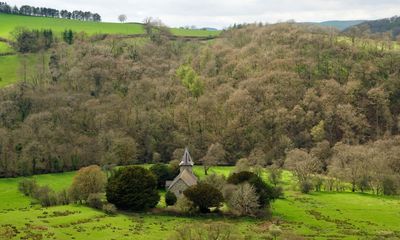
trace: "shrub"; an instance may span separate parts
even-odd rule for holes
[[[117,212],[117,210],[114,204],[107,203],[103,205],[102,209],[106,214],[111,215],[115,215]]]
[[[269,232],[274,239],[278,239],[276,238],[279,237],[282,233],[282,231],[279,226],[278,226],[274,224],[273,224],[269,226]]]
[[[100,167],[96,165],[92,165],[87,167],[81,168],[73,178],[73,182],[70,188],[70,195],[73,200],[82,202],[87,200],[90,194],[98,193],[103,192],[107,181],[106,174],[102,171]]]
[[[93,193],[95,194],[90,194],[86,202],[88,205],[89,206],[96,209],[102,209],[103,205],[102,200],[102,195],[98,193]]]
[[[38,187],[36,191],[34,192],[33,197],[38,200],[40,204],[44,207],[53,206],[57,205],[57,196],[55,192],[47,186],[40,186],[42,187]]]
[[[168,166],[170,174],[169,180],[170,179],[174,179],[178,174],[179,176],[180,171],[179,160],[173,160],[169,162]]]
[[[192,201],[191,201],[187,198],[184,196],[180,196],[177,200],[176,205],[175,205],[178,211],[180,211],[182,213],[192,213],[194,211],[195,207]]]
[[[231,184],[227,184],[223,187],[222,192],[223,196],[226,201],[228,201],[231,197],[234,191],[236,191],[237,188],[236,185]]]
[[[302,181],[304,182],[300,182],[300,188],[301,192],[306,194],[310,192],[313,188],[313,184],[309,181]]]
[[[237,173],[233,173],[227,180],[227,183],[237,185],[242,183],[247,182],[252,185],[255,189],[258,196],[259,196],[259,200],[258,202],[260,207],[264,207],[268,205],[269,205],[269,203],[277,198],[275,190],[275,188],[265,183],[260,177],[255,174],[251,172],[241,172]]]
[[[208,184],[221,191],[222,191],[226,183],[226,179],[224,175],[212,174],[210,175],[209,175],[201,182]]]
[[[186,197],[191,201],[192,201],[195,206],[199,208],[200,212],[205,213],[210,212],[209,208],[214,207],[219,208],[222,202],[223,202],[223,198],[222,194],[219,190],[208,184],[202,183],[198,184],[190,187],[183,192],[185,196]]]
[[[60,205],[67,205],[71,202],[70,201],[67,191],[64,189],[62,190],[61,191],[57,193],[57,204]]]
[[[387,177],[385,177],[382,182],[383,194],[386,195],[396,195],[397,193],[397,186],[396,182],[393,178]]]
[[[122,168],[116,171],[114,175],[110,177],[106,189],[106,195],[108,202],[115,204],[116,207],[121,209],[137,211],[152,208],[156,206],[160,198],[157,188],[157,184],[156,177],[148,170],[138,166],[132,166],[130,167]]]
[[[230,198],[227,202],[233,213],[237,214],[238,215],[254,215],[259,208],[258,198],[259,198],[256,192],[254,187],[248,183],[245,183],[238,185],[236,189],[232,194]]]
[[[240,236],[240,234],[235,226],[227,223],[221,222],[216,222],[211,222],[192,224],[187,224],[180,227],[176,229],[174,233],[167,239],[176,240],[199,240],[197,239],[206,240],[211,240],[215,239],[220,240],[232,240],[247,239]]]
[[[173,192],[169,191],[167,191],[165,195],[165,202],[167,206],[171,206],[175,204],[177,202],[177,198],[175,194]]]
[[[19,191],[20,191],[26,196],[32,196],[35,191],[37,190],[38,186],[35,180],[27,179],[23,179],[23,180],[19,182]]]
[[[63,190],[57,193],[48,186],[40,186],[35,182],[37,181],[33,180],[23,179],[19,184],[19,189],[24,195],[29,196],[35,199],[44,207],[59,205],[65,205],[69,204],[69,197],[66,190]]]
[[[157,186],[160,190],[161,189],[165,188],[165,184],[168,179],[170,179],[170,172],[168,166],[165,164],[157,163],[159,164],[154,164],[154,165],[150,167],[150,171],[156,176],[157,180]]]
[[[269,175],[268,177],[271,184],[273,184],[275,186],[279,184],[281,180],[282,176],[282,170],[275,166],[274,166],[270,168]]]
[[[235,172],[248,172],[250,169],[251,168],[249,160],[246,158],[241,158],[243,159],[239,159],[236,163],[235,168]]]

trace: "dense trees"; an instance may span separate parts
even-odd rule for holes
[[[110,38],[94,42],[76,41],[70,47],[61,42],[55,45],[51,55],[50,74],[45,76],[40,86],[31,83],[29,73],[25,84],[3,90],[0,94],[0,173],[1,177],[70,170],[93,164],[103,165],[159,162],[164,163],[179,159],[179,149],[186,145],[193,149],[193,158],[199,161],[205,157],[212,162],[216,159],[212,151],[207,155],[210,145],[219,143],[225,154],[218,154],[218,161],[233,165],[241,158],[248,168],[256,166],[302,167],[285,163],[288,153],[300,153],[318,164],[317,174],[334,174],[333,166],[338,156],[335,147],[341,146],[373,145],[382,141],[394,142],[399,132],[399,85],[400,53],[396,51],[383,51],[377,48],[339,41],[336,35],[319,28],[286,23],[259,27],[253,25],[223,32],[221,37],[210,43],[175,41],[146,41],[140,44]],[[399,160],[389,155],[389,151],[378,149],[380,154],[390,166],[397,166]],[[386,168],[378,167],[375,174],[386,174]],[[156,31],[149,20],[149,32]],[[193,91],[195,86],[201,86],[202,91]],[[337,175],[343,181],[349,177]],[[374,189],[379,185],[373,180]],[[202,84],[192,84],[198,80]],[[300,159],[293,155],[289,158]]]
[[[50,48],[55,40],[53,33],[51,29],[45,30],[31,30],[24,28],[17,28],[12,32],[13,40],[13,46],[16,51],[22,53],[37,52],[41,50],[46,50]]]
[[[370,35],[374,34],[379,36],[379,34],[384,35],[382,34],[389,33],[389,38],[393,39],[397,39],[395,38],[400,35],[400,17],[398,16],[394,16],[389,18],[388,18],[369,21],[364,22],[360,24],[350,28],[346,30],[347,33],[351,33],[357,31],[360,33],[358,34],[364,34],[364,35],[368,34]]]
[[[27,15],[32,16],[38,16],[58,18],[73,19],[85,21],[91,21],[100,22],[102,17],[98,14],[87,11],[74,10],[72,13],[66,10],[59,10],[50,8],[42,7],[37,7],[26,5],[24,5],[19,8],[15,6],[13,7],[4,2],[0,2],[0,13],[13,14]]]
[[[125,210],[142,211],[156,206],[160,198],[157,188],[157,183],[156,178],[149,170],[136,166],[127,167],[119,169],[109,178],[106,190],[107,201],[113,204],[118,208]]]

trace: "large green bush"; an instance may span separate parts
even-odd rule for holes
[[[161,189],[165,188],[165,184],[167,180],[172,179],[170,171],[167,165],[165,164],[157,163],[159,164],[155,164],[150,167],[150,171],[156,176],[157,180],[157,186],[160,190]]]
[[[167,191],[165,195],[165,202],[167,206],[171,206],[175,204],[177,202],[177,198],[175,194],[173,192],[169,191]]]
[[[216,207],[216,208],[220,207],[222,202],[223,202],[223,198],[222,194],[219,190],[212,186],[208,184],[202,183],[198,184],[190,187],[183,192],[185,196],[201,211],[199,212],[205,213],[209,212],[211,207]]]
[[[264,207],[268,205],[272,201],[279,197],[280,193],[281,192],[275,190],[275,188],[266,183],[262,180],[262,178],[251,172],[243,171],[244,172],[234,173],[227,179],[227,183],[237,185],[242,183],[247,182],[252,185],[255,189],[258,196],[259,196],[259,200],[258,200],[260,207]]]
[[[106,189],[106,195],[108,202],[115,204],[117,208],[125,210],[140,211],[155,207],[159,201],[160,197],[157,188],[157,184],[156,177],[148,170],[138,166],[132,166],[130,167],[122,168],[116,171],[114,175],[110,177]]]

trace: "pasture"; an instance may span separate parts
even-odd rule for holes
[[[173,233],[175,228],[185,224],[212,221],[222,221],[234,224],[235,228],[242,234],[252,237],[248,239],[261,239],[266,232],[269,221],[265,219],[241,218],[232,218],[212,216],[180,217],[155,213],[127,213],[121,212],[115,216],[108,216],[101,212],[84,206],[73,205],[42,208],[35,204],[31,204],[32,200],[22,195],[18,190],[18,183],[22,178],[0,179],[0,235],[7,239],[11,236],[15,239],[30,237],[37,239],[159,239],[165,239]],[[288,172],[284,172],[282,184],[285,190],[285,198],[277,200],[272,206],[273,220],[279,221],[284,233],[281,239],[300,239],[304,238],[321,239],[368,239],[388,237],[397,240],[400,236],[400,226],[398,222],[400,215],[400,202],[399,198],[383,197],[365,194],[345,192],[339,193],[322,192],[305,195],[294,189],[294,183],[292,175]],[[54,189],[60,190],[69,186],[75,173],[69,172],[67,173],[38,175],[34,177],[40,185],[48,185]],[[210,171],[214,173],[227,175],[232,171],[233,167],[214,167]],[[195,166],[195,173],[202,179],[204,175],[201,166]],[[164,204],[160,203],[158,208],[162,208]],[[264,178],[268,173],[264,172]]]
[[[39,62],[40,54],[28,54],[24,56],[20,55],[14,55],[0,56],[0,88],[8,86],[21,79],[26,71],[27,80],[29,81],[32,75],[37,69],[37,63]],[[23,67],[22,62],[25,62],[26,69],[24,71]]]
[[[14,52],[14,51],[9,44],[0,41],[0,55],[7,53],[11,53]]]
[[[90,35],[97,34],[121,34],[125,35],[134,34],[143,34],[144,30],[142,24],[138,23],[126,23],[94,22],[64,19],[54,18],[39,17],[3,14],[0,14],[0,37],[6,38],[10,38],[13,30],[18,27],[24,27],[30,29],[52,29],[54,32],[59,34],[65,30],[70,29],[76,32],[84,32]],[[189,30],[176,28],[172,28],[171,31],[174,35],[181,36],[191,36],[200,37],[215,36],[219,34],[219,31],[195,30]]]

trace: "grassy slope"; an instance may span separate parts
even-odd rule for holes
[[[17,78],[17,72],[19,64],[19,57],[16,55],[12,55],[8,56],[0,56],[0,88],[6,86],[15,82]]]
[[[23,57],[19,55],[8,55],[6,56],[0,56],[0,88],[10,85],[14,83],[18,80],[18,72],[20,69],[20,65]],[[27,73],[28,77],[36,67],[36,63],[39,57],[39,55],[29,54],[31,55],[26,55],[27,67]]]
[[[37,17],[14,15],[0,14],[0,37],[9,38],[12,31],[17,27],[25,27],[31,29],[36,29],[51,28],[55,33],[60,33],[66,29],[71,29],[78,32],[85,32],[89,34],[103,33],[114,34],[140,34],[144,33],[142,25],[135,23],[123,24],[117,23],[95,22],[87,22],[75,20],[59,19],[53,18]],[[203,36],[218,35],[219,31],[194,30],[176,29],[171,29],[172,33],[181,36]]]
[[[286,172],[284,176],[285,199],[276,201],[273,205],[273,215],[282,219],[284,232],[316,239],[362,239],[375,236],[387,232],[396,232],[400,235],[400,226],[398,222],[400,215],[400,200],[395,198],[381,197],[366,194],[350,193],[330,193],[324,192],[305,195],[292,190],[293,181],[291,175]],[[29,199],[21,195],[17,189],[18,179],[0,179],[0,225],[9,224],[17,227],[21,232],[20,237],[26,235],[29,231],[25,224],[31,224],[32,233],[49,234],[45,239],[51,239],[52,233],[58,239],[69,239],[73,236],[77,239],[165,239],[175,227],[183,223],[205,221],[209,218],[160,216],[148,214],[120,214],[114,217],[109,217],[97,211],[85,207],[72,205],[47,208],[31,207]],[[40,184],[47,184],[58,190],[67,187],[71,182],[74,172],[67,173],[39,175],[35,177]],[[241,232],[258,236],[263,229],[262,222],[252,219],[245,218],[243,219],[230,220]],[[212,168],[212,172],[228,175],[232,168],[225,167]],[[50,216],[57,212],[72,211],[68,216]],[[204,176],[201,167],[195,167],[195,173],[200,177]],[[214,220],[227,220],[225,219],[210,219]]]
[[[8,44],[4,42],[0,42],[0,54],[5,53],[9,53],[14,52],[14,51],[9,44]]]

